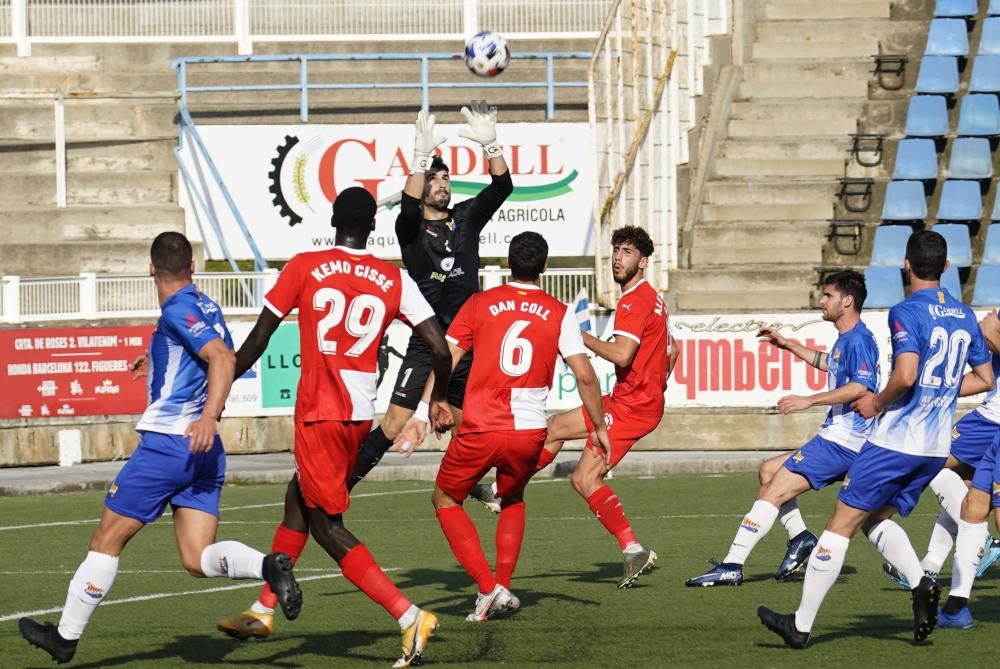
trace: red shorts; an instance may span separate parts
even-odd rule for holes
[[[370,430],[372,421],[322,421],[307,423],[295,422],[294,453],[299,483],[306,506],[310,508],[319,508],[331,515],[342,514],[348,509],[350,502],[347,483],[352,472],[362,443]]]
[[[450,497],[459,502],[465,499],[471,489],[494,466],[497,470],[498,498],[521,493],[533,474],[547,434],[545,429],[467,433],[460,432],[450,443],[441,463],[435,484]]]
[[[611,457],[611,466],[615,467],[636,442],[656,429],[662,418],[662,414],[658,415],[653,414],[647,415],[631,413],[626,406],[613,399],[612,395],[604,395],[603,401],[604,418],[611,441],[612,450]],[[585,408],[580,407],[588,434],[593,432],[594,426]],[[597,450],[588,438],[587,447]]]

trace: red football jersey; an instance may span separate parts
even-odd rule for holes
[[[297,307],[300,338],[300,373],[295,410],[296,423],[325,420],[354,421],[373,419],[377,380],[377,360],[379,344],[388,325],[397,317],[414,325],[434,316],[433,311],[408,275],[392,264],[376,258],[367,251],[338,246],[327,250],[302,253],[293,257],[280,273],[276,285],[266,294],[265,305],[281,319]]]
[[[447,338],[450,343],[465,350],[474,350],[475,354],[466,389],[460,433],[500,430],[529,430],[547,427],[546,402],[558,354],[565,358],[586,352],[575,316],[568,307],[533,284],[512,282],[505,285],[475,294],[466,301],[449,328]]]
[[[662,415],[665,403],[664,392],[666,388],[669,359],[669,335],[667,310],[661,298],[648,282],[643,280],[621,295],[613,317],[612,333],[616,336],[623,336],[635,340],[639,346],[629,366],[623,367],[616,366],[616,384],[612,391],[612,396],[627,406],[632,413]]]

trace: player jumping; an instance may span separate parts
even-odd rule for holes
[[[283,269],[255,325],[237,354],[236,375],[242,374],[259,358],[282,319],[298,308],[301,366],[295,411],[295,459],[297,474],[286,495],[284,520],[275,533],[274,546],[289,546],[293,558],[300,554],[308,532],[341,567],[344,577],[386,610],[398,622],[402,633],[402,655],[395,667],[419,664],[428,640],[438,627],[437,616],[414,606],[383,573],[368,550],[344,525],[343,516],[349,506],[348,478],[375,413],[378,344],[393,318],[404,318],[427,345],[436,377],[429,410],[434,429],[447,429],[452,421],[446,398],[451,365],[447,346],[434,314],[414,282],[396,266],[373,257],[365,248],[375,224],[376,202],[364,188],[352,187],[340,192],[333,205],[335,248],[295,255]],[[229,625],[225,619],[218,628],[236,638],[246,638],[245,625]],[[271,618],[269,611],[251,610],[244,617],[258,620]]]
[[[947,265],[947,244],[940,234],[927,230],[914,233],[907,242],[904,266],[913,293],[889,311],[889,322],[893,351],[893,368],[886,387],[879,394],[869,393],[851,405],[853,409],[866,418],[881,414],[874,429],[850,468],[839,493],[835,509],[809,560],[798,610],[785,616],[762,606],[757,610],[761,622],[793,648],[805,648],[820,605],[840,574],[851,537],[861,528],[879,553],[916,586],[911,590],[915,641],[924,641],[937,624],[940,587],[925,574],[905,531],[891,519],[897,513],[906,517],[914,508],[922,491],[944,466],[949,450],[950,432],[959,393],[977,394],[994,387],[990,355],[972,311],[939,287],[940,277]],[[973,376],[962,381],[966,362],[973,367]]]
[[[92,614],[112,589],[124,545],[146,525],[160,517],[168,503],[172,506],[175,535],[182,565],[192,576],[266,580],[288,620],[298,617],[303,597],[294,577],[290,558],[280,551],[267,555],[236,541],[216,542],[220,495],[226,468],[224,446],[215,429],[234,377],[235,360],[231,338],[219,306],[198,290],[191,280],[194,267],[190,242],[178,232],[159,234],[152,242],[150,267],[162,312],[152,337],[148,356],[140,357],[133,365],[134,379],[146,374],[149,403],[137,426],[140,444],[110,486],[98,527],[92,535],[88,553],[71,580],[58,626],[20,618],[19,631],[30,644],[46,650],[58,664],[70,661]]]
[[[743,566],[753,549],[779,518],[789,533],[788,548],[775,576],[780,581],[796,572],[814,549],[817,539],[806,527],[798,508],[797,497],[811,488],[818,490],[844,477],[866,439],[874,420],[860,417],[849,405],[868,392],[877,392],[879,384],[879,356],[876,340],[860,318],[867,292],[863,275],[852,270],[831,274],[825,281],[820,304],[823,319],[835,325],[839,336],[829,354],[789,341],[773,328],[765,328],[758,334],[779,349],[787,349],[800,359],[828,373],[827,391],[805,397],[790,395],[779,399],[778,410],[785,415],[823,404],[830,407],[819,433],[799,449],[766,460],[760,467],[761,487],[756,501],[743,520],[724,560],[706,573],[686,581],[686,586],[742,585]]]

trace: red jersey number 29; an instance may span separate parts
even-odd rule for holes
[[[385,305],[378,297],[368,294],[359,294],[348,304],[345,295],[335,288],[324,287],[316,291],[313,298],[313,309],[326,314],[317,324],[317,341],[320,352],[327,355],[334,355],[338,353],[336,340],[328,340],[327,335],[331,330],[343,323],[346,333],[358,339],[343,355],[359,358],[380,336],[386,309]]]

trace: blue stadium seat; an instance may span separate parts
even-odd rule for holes
[[[995,307],[1000,306],[1000,265],[994,264],[983,264],[978,267],[977,274],[972,301],[972,306],[988,306]],[[866,299],[866,306],[869,304]]]
[[[889,267],[867,267],[864,271],[867,293],[865,308],[886,308],[891,307],[904,300],[905,296],[901,271],[897,268]]]
[[[946,239],[948,250],[948,260],[951,265],[958,268],[970,267],[972,263],[972,251],[969,227],[961,224],[939,224],[933,226],[932,230],[942,235]]]
[[[958,268],[950,264],[940,278],[940,283],[943,288],[954,297],[961,302],[962,301],[962,288]]]
[[[936,0],[933,15],[937,17],[966,18],[974,17],[978,11],[977,0]]]
[[[989,16],[1000,16],[1000,0],[990,0],[987,12]]]
[[[891,181],[887,184],[881,219],[885,221],[912,222],[922,221],[927,217],[927,209],[923,184],[918,181]]]
[[[892,176],[893,180],[936,180],[938,175],[937,156],[934,141],[930,139],[906,139],[899,142]]]
[[[987,18],[983,23],[983,27],[977,52],[978,55],[1000,54],[1000,18]]]
[[[1000,55],[993,54],[979,55],[974,59],[972,72],[968,92],[975,93],[1000,93]]]
[[[887,267],[902,268],[908,239],[912,233],[912,227],[900,225],[883,225],[876,228],[871,256],[870,265],[874,267]]]
[[[981,137],[960,137],[953,142],[948,167],[948,179],[991,179],[993,172],[992,157],[990,151],[989,140]]]
[[[931,21],[928,37],[925,48],[925,56],[955,56],[964,57],[968,55],[969,50],[968,35],[966,27],[966,23],[963,19],[939,18]]]
[[[992,224],[988,226],[982,260],[982,264],[1000,264],[1000,224]]]
[[[915,93],[926,94],[953,95],[959,90],[959,72],[957,58],[950,56],[925,56],[921,61],[921,63],[915,88]]]
[[[957,133],[960,136],[990,137],[1000,135],[1000,103],[995,95],[983,94],[968,94],[962,97]]]
[[[978,222],[982,213],[982,201],[979,186],[975,181],[948,180],[944,182],[941,192],[941,196],[937,216],[937,221]]]
[[[949,119],[946,100],[943,96],[935,95],[916,95],[910,98],[904,132],[908,137],[927,138],[942,138],[949,132]]]

